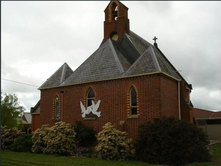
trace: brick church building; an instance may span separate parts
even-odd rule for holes
[[[138,126],[148,121],[165,116],[173,116],[180,119],[192,122],[192,106],[189,95],[192,89],[191,84],[188,84],[157,46],[156,39],[153,45],[148,42],[130,30],[130,23],[128,17],[128,8],[119,1],[111,1],[104,11],[105,15],[104,28],[104,37],[98,49],[74,71],[70,67],[66,62],[48,79],[40,86],[41,96],[40,100],[32,110],[32,131],[34,131],[42,125],[47,124],[52,125],[58,121],[63,121],[70,124],[74,124],[77,120],[92,128],[97,132],[101,131],[104,124],[110,122],[116,126],[116,128],[127,132],[131,138],[136,138],[137,134]]]

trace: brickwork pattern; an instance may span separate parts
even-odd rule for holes
[[[63,119],[66,123],[73,124],[77,121],[82,121],[86,125],[92,127],[97,132],[102,131],[102,126],[108,122],[110,122],[115,125],[118,129],[126,131],[132,139],[137,139],[137,134],[138,126],[148,121],[153,121],[154,118],[158,118],[164,116],[173,116],[178,118],[178,102],[177,81],[160,74],[153,74],[144,76],[119,79],[89,83],[50,89],[41,90],[41,108],[40,125],[47,124],[54,125],[55,121],[53,119],[54,113],[53,102],[56,95],[59,95],[59,100],[64,102],[59,104],[64,107],[59,109],[63,111]],[[81,114],[80,101],[86,104],[86,95],[89,88],[93,88],[95,95],[95,104],[98,100],[102,100],[98,111],[101,111],[101,117],[94,119],[90,119],[82,118]],[[128,116],[128,92],[132,86],[136,87],[138,96],[139,116],[133,117]],[[62,101],[60,91],[66,90],[63,94],[63,99]]]

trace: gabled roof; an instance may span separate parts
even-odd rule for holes
[[[32,106],[31,109],[30,113],[33,114],[40,114],[40,99],[33,108]]]
[[[221,111],[216,112],[212,111],[206,110],[195,108],[193,110],[194,114],[194,118],[197,120],[202,119],[206,120],[211,119],[221,119]]]
[[[24,113],[23,118],[23,120],[27,122],[27,124],[31,124],[32,118],[31,113]]]
[[[62,83],[62,85],[66,85],[70,84],[81,83],[85,82],[94,81],[111,78],[117,77],[121,76],[123,72],[124,72],[116,54],[115,49],[113,49],[113,45],[111,40],[108,40],[102,45],[85,61],[77,68],[71,76]]]
[[[177,71],[175,68],[168,60],[159,49],[159,48],[154,46],[130,30],[130,35],[126,34],[123,35],[120,42],[109,39],[107,41],[103,41],[97,50],[87,59],[73,72],[69,66],[66,63],[59,68],[39,89],[49,88],[59,86],[63,86],[76,84],[94,81],[98,81],[136,75],[142,74],[146,74],[156,72],[162,72],[167,74],[176,79],[183,79],[181,75]]]
[[[69,67],[67,63],[64,63],[55,73],[42,84],[39,88],[39,89],[48,88],[46,87],[51,87],[60,86],[63,81],[67,79],[73,72],[73,70]]]

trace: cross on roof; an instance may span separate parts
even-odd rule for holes
[[[154,41],[155,44],[156,42],[156,41],[158,38],[157,39],[155,35],[153,39]]]

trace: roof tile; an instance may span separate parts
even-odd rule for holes
[[[106,41],[103,40],[99,48],[90,56],[73,72],[69,66],[65,63],[42,85],[39,89],[49,88],[57,86],[70,85],[79,83],[83,83],[93,81],[98,81],[106,79],[119,78],[119,77],[156,72],[161,71],[178,79],[183,78],[176,70],[173,66],[160,50],[133,32],[131,31],[130,35],[124,34],[120,42],[117,42],[110,39]]]

